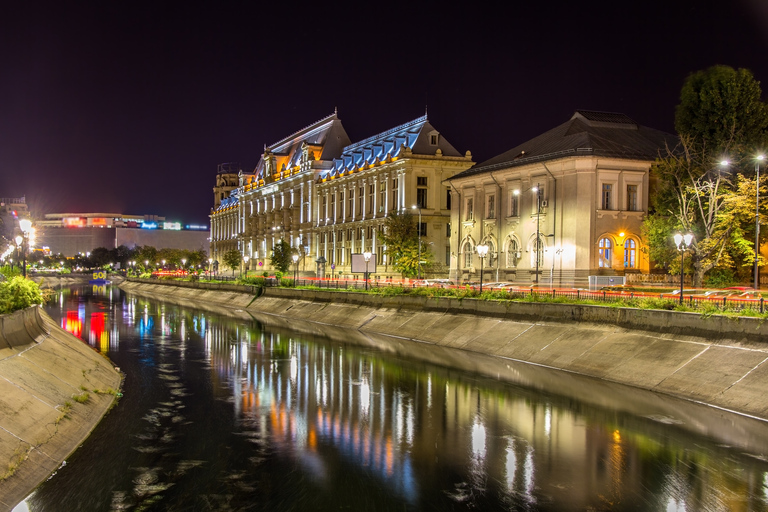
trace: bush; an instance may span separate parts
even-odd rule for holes
[[[722,288],[733,286],[738,283],[738,281],[732,269],[722,268],[716,268],[708,272],[704,280],[704,285],[709,287]]]
[[[266,283],[266,277],[241,277],[238,281],[240,284],[265,287]]]
[[[21,270],[15,267],[8,265],[0,267],[0,275],[4,276],[7,280],[17,276],[21,276]]]
[[[6,314],[29,307],[33,305],[39,305],[43,303],[43,298],[39,286],[31,280],[16,276],[8,280],[0,283],[0,314]]]

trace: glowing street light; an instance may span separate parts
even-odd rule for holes
[[[367,251],[363,253],[364,259],[366,263],[365,274],[365,289],[367,292],[368,288],[368,265],[372,255],[371,251]]]
[[[247,277],[248,273],[248,264],[250,257],[246,255],[243,257],[245,272],[245,277]]]
[[[761,154],[756,157],[755,167],[756,175],[756,197],[755,222],[756,226],[755,243],[754,252],[755,250],[754,273],[754,286],[755,290],[759,290],[759,272],[758,267],[759,245],[759,233],[760,229],[759,212],[759,198],[760,176],[760,164],[765,158],[765,156]]]
[[[297,263],[299,258],[299,254],[294,254],[293,253],[292,258],[294,265],[294,287],[296,286],[297,278]]]
[[[422,208],[416,205],[412,205],[411,209],[418,209],[419,214],[418,221],[418,278],[420,281],[421,277],[420,269],[421,267],[421,231],[422,221],[421,223],[422,215]]]
[[[678,233],[674,235],[674,240],[676,244],[678,250],[681,254],[681,266],[680,289],[680,296],[679,301],[682,306],[683,303],[683,292],[684,270],[684,256],[685,250],[689,248],[692,242],[693,236],[691,233],[686,233],[684,236]]]
[[[483,280],[483,273],[484,257],[488,254],[489,246],[484,244],[481,244],[476,247],[477,252],[481,260],[480,286],[480,291],[482,294]]]

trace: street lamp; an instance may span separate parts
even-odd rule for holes
[[[537,185],[531,189],[536,194],[537,202],[536,224],[535,253],[535,277],[534,281],[537,286],[539,282],[539,273],[540,243],[540,222],[541,200],[540,186],[537,182]]]
[[[297,263],[299,258],[299,254],[294,254],[293,253],[292,258],[294,265],[294,287],[296,286],[297,276]]]
[[[211,274],[211,270],[213,259],[211,258],[208,259],[209,265],[209,270],[208,268],[209,277],[209,281],[213,280],[212,279]]]
[[[366,263],[365,272],[365,289],[367,292],[368,288],[368,266],[372,253],[368,251],[367,251],[363,253],[364,259]]]
[[[243,258],[244,262],[245,274],[246,279],[248,275],[248,264],[250,257],[246,255]]]
[[[759,246],[759,233],[760,229],[759,214],[759,198],[760,176],[760,162],[764,161],[765,155],[757,155],[755,164],[756,178],[756,202],[755,219],[756,227],[755,242],[754,281],[754,289],[759,290],[759,272],[758,268]]]
[[[489,246],[484,244],[481,244],[476,247],[477,252],[481,260],[480,286],[480,291],[482,294],[483,278],[483,273],[484,257],[488,254]]]
[[[421,207],[416,205],[412,205],[412,209],[418,209],[419,212],[418,223],[418,279],[421,280],[420,266],[421,268],[421,224],[422,226],[421,219],[422,211]]]
[[[182,265],[182,269],[185,269],[186,267],[186,261],[188,261],[184,258],[181,259]]]
[[[683,303],[683,291],[684,269],[684,256],[685,250],[691,246],[693,236],[690,232],[684,235],[678,233],[674,235],[674,240],[676,244],[677,248],[681,254],[681,264],[680,287],[680,296],[679,301],[682,306]]]

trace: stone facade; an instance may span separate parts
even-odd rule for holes
[[[462,155],[435,130],[425,116],[359,142],[352,144],[335,113],[266,148],[254,172],[240,175],[240,185],[211,212],[211,257],[221,262],[225,251],[236,248],[248,259],[247,268],[258,271],[272,271],[270,260],[274,245],[282,238],[300,255],[299,271],[302,275],[351,276],[351,255],[369,250],[376,254],[376,272],[384,277],[396,277],[377,234],[391,211],[421,213],[422,247],[429,248],[437,262],[445,262],[449,251],[450,198],[445,180],[473,165],[470,153]]]
[[[641,233],[641,224],[648,210],[649,171],[660,149],[674,136],[638,125],[624,114],[578,111],[568,122],[450,179],[454,196],[451,222],[456,228],[452,235],[451,277],[459,282],[480,279],[481,263],[476,247],[481,244],[489,245],[489,253],[482,261],[483,281],[508,281],[519,285],[587,286],[589,275],[621,275],[632,272],[649,272],[649,263]]]

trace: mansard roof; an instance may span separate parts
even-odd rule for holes
[[[577,110],[568,121],[536,137],[454,176],[452,180],[505,168],[520,166],[534,162],[540,162],[576,156],[595,156],[654,161],[667,143],[671,146],[676,145],[676,136],[638,124],[625,114],[584,110]]]
[[[334,159],[331,169],[322,172],[320,178],[327,178],[360,168],[400,157],[405,148],[410,149],[412,154],[421,155],[434,155],[439,148],[444,156],[458,157],[462,156],[452,145],[438,133],[425,115],[409,122],[345,147],[339,157]],[[431,135],[437,135],[437,144],[432,144]]]
[[[343,148],[351,142],[335,111],[334,113],[276,142],[265,147],[265,152],[276,156],[278,160],[278,169],[284,164],[287,169],[300,165],[302,155],[301,148],[303,144],[307,144],[315,153],[315,159],[329,161],[340,154]],[[264,155],[262,155],[254,171],[255,175],[259,178],[263,178],[265,166]]]

